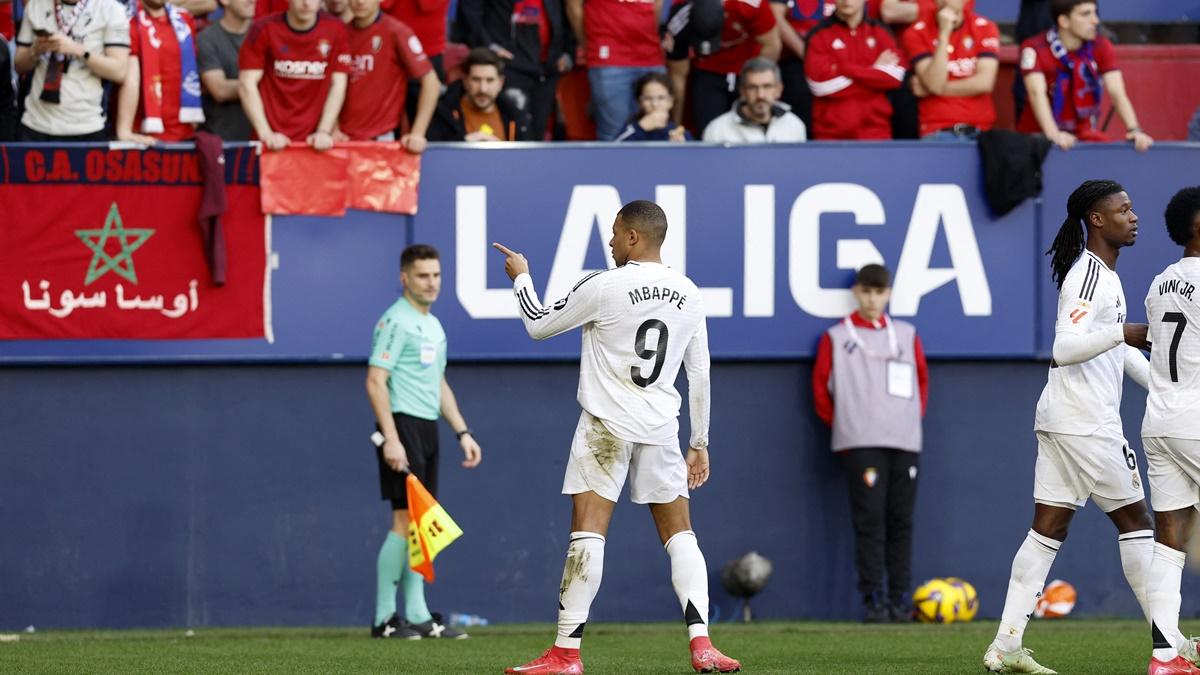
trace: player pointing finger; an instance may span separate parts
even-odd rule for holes
[[[529,272],[528,262],[522,254],[515,252],[499,243],[493,243],[493,247],[502,253],[506,256],[505,267],[505,272],[511,280],[515,280],[520,274]]]

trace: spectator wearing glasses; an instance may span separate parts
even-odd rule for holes
[[[772,61],[759,57],[747,61],[742,68],[739,78],[739,98],[730,110],[713,120],[705,129],[703,140],[710,142],[743,143],[784,142],[802,142],[806,140],[806,129],[804,124],[780,99],[782,92],[779,67]]]

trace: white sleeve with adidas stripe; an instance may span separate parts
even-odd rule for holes
[[[568,295],[549,306],[542,305],[534,288],[531,276],[525,272],[514,279],[514,293],[520,307],[522,320],[529,337],[540,340],[555,336],[581,326],[598,317],[602,309],[603,298],[601,281],[594,279],[601,273],[595,272],[582,278]]]

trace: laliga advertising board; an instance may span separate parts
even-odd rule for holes
[[[1199,182],[1200,146],[1164,143],[1143,154],[1116,143],[1051,152],[1043,168],[1045,193],[997,220],[984,203],[979,157],[973,146],[893,142],[763,146],[527,145],[470,148],[455,144],[432,145],[422,156],[419,213],[413,217],[348,210],[345,218],[290,216],[265,221],[258,210],[254,153],[245,146],[227,146],[229,284],[211,285],[193,213],[200,191],[195,166],[165,150],[107,152],[99,147],[0,146],[0,311],[22,315],[21,324],[0,316],[6,335],[0,335],[0,362],[45,359],[166,360],[181,358],[365,360],[370,343],[370,326],[398,294],[397,255],[407,242],[432,243],[442,251],[443,293],[434,310],[450,335],[450,359],[576,359],[580,338],[568,334],[538,345],[525,337],[494,240],[527,254],[542,301],[556,301],[587,271],[607,267],[609,228],[620,205],[638,198],[658,201],[671,219],[665,258],[701,286],[708,313],[713,358],[810,358],[821,332],[853,306],[846,288],[856,267],[882,261],[896,273],[891,313],[916,323],[930,358],[1047,358],[1057,298],[1044,253],[1063,219],[1066,196],[1085,178],[1107,177],[1125,184],[1142,219],[1138,244],[1122,254],[1118,265],[1133,321],[1145,320],[1141,300],[1152,278],[1180,254],[1163,229],[1162,209],[1177,188]],[[68,340],[31,337],[61,328],[80,329]],[[37,227],[54,231],[52,240],[36,236]]]
[[[525,338],[500,257],[489,248],[495,240],[525,254],[544,303],[563,297],[584,273],[613,264],[607,245],[616,212],[627,201],[650,198],[665,208],[670,224],[663,261],[686,272],[702,288],[714,358],[810,357],[820,332],[855,306],[848,287],[855,269],[870,262],[884,263],[895,273],[891,314],[916,322],[929,354],[946,357],[1031,356],[1035,351],[1035,284],[1038,279],[1034,203],[1030,200],[1001,219],[993,219],[983,201],[979,160],[975,147],[944,147],[935,152],[883,150],[881,145],[839,144],[792,148],[775,146],[662,148],[635,153],[619,146],[488,151],[450,149],[425,155],[420,210],[414,222],[414,241],[433,244],[443,252],[443,295],[437,309],[458,357],[568,357],[578,354],[579,336],[563,336],[537,346]],[[453,176],[452,180],[430,180],[430,176]]]

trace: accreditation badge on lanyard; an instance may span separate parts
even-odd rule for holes
[[[437,344],[431,341],[426,341],[422,343],[420,350],[420,363],[423,368],[427,368],[431,366],[435,363],[437,354]]]
[[[889,353],[883,354],[873,351],[864,342],[848,316],[843,321],[851,340],[870,358],[887,359],[887,390],[889,395],[900,398],[911,399],[914,393],[913,388],[914,376],[913,365],[899,360],[900,352],[891,317],[884,314],[889,345]]]

